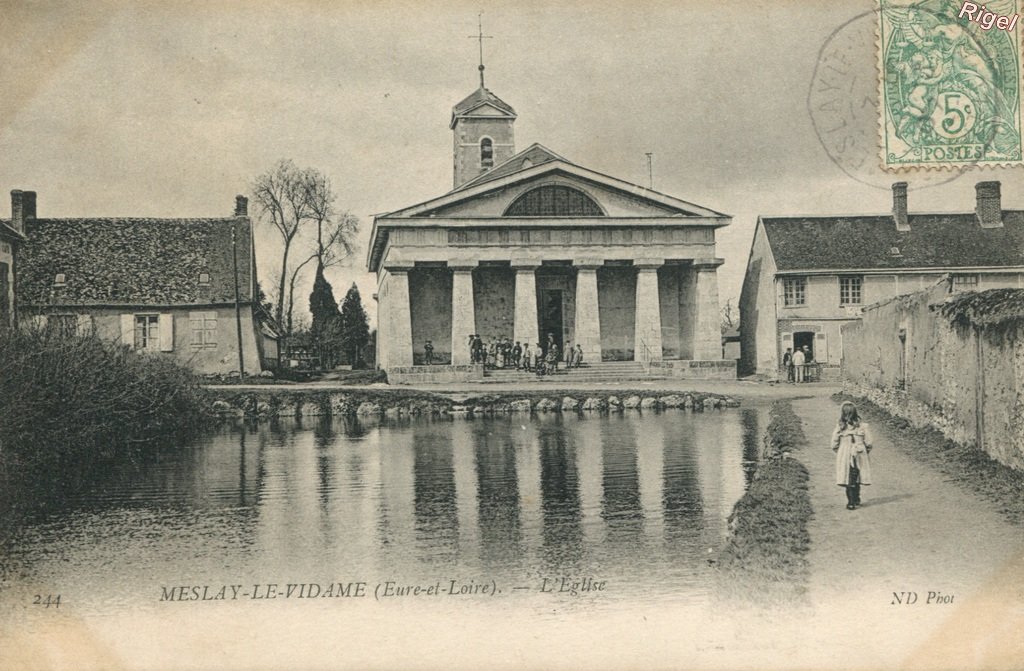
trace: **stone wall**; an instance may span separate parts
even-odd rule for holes
[[[512,339],[514,328],[515,272],[509,267],[482,266],[473,271],[473,287],[476,331],[487,344],[502,336]]]
[[[694,350],[694,331],[696,310],[694,273],[691,268],[677,265],[667,265],[658,270],[661,316],[663,357],[671,359],[692,359]]]
[[[737,375],[736,360],[683,360],[679,361],[666,360],[650,362],[650,367],[652,371],[664,372],[668,377],[680,379],[708,379],[735,380]]]
[[[24,324],[44,326],[50,318],[71,320],[80,333],[93,333],[108,342],[134,344],[134,325],[129,335],[122,333],[122,315],[151,314],[170,315],[172,334],[171,348],[161,352],[172,356],[180,363],[201,374],[227,374],[239,370],[238,339],[234,307],[191,308],[186,307],[169,308],[151,307],[131,307],[115,308],[97,307],[53,308],[50,315],[38,316],[21,313]],[[257,333],[251,308],[243,307],[240,312],[243,359],[247,375],[262,371]],[[204,333],[201,342],[193,333],[193,318],[202,320]]]
[[[433,268],[413,268],[409,274],[413,355],[415,364],[426,364],[424,344],[429,339],[434,349],[434,363],[450,363],[452,350],[452,280],[451,273],[447,268],[441,267]]]
[[[1024,469],[1024,333],[1019,329],[997,335],[982,329],[957,329],[931,307],[944,301],[949,295],[949,283],[944,280],[930,289],[865,308],[862,321],[843,328],[843,380],[849,393],[865,397],[916,426],[932,426],[957,443],[979,447],[1000,462],[1017,469]]]
[[[225,419],[245,417],[263,419],[328,416],[339,417],[353,416],[390,418],[424,416],[469,418],[508,413],[563,413],[584,416],[603,413],[630,412],[641,413],[680,410],[699,412],[739,407],[741,402],[730,397],[704,392],[657,393],[650,390],[617,390],[615,394],[609,395],[596,391],[550,392],[530,391],[498,393],[467,397],[457,400],[447,396],[415,390],[389,389],[291,389],[280,386],[254,388],[236,387],[209,387],[210,414]]]
[[[601,333],[602,359],[606,361],[633,360],[634,352],[636,289],[636,269],[632,267],[602,267],[597,273],[599,304],[599,314]]]

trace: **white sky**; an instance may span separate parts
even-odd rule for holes
[[[869,160],[857,182],[838,168],[815,136],[807,95],[822,45],[841,24],[875,6],[871,1],[804,0],[693,2],[462,2],[340,2],[80,3],[80,8],[33,2],[0,2],[0,157],[0,188],[37,190],[40,216],[227,216],[252,179],[284,156],[327,173],[339,194],[339,206],[362,218],[361,250],[351,266],[330,275],[339,301],[351,280],[358,283],[372,315],[374,279],[365,272],[365,249],[373,213],[389,211],[441,194],[451,187],[450,109],[477,86],[476,21],[479,8],[484,11],[487,87],[517,109],[517,148],[539,141],[573,161],[636,183],[646,183],[646,151],[653,151],[656,189],[735,216],[719,237],[721,301],[737,297],[757,214],[878,213],[890,210],[889,181],[910,181],[912,211],[972,210],[977,179],[1001,179],[1005,208],[1024,208],[1023,173],[1004,169],[975,172],[940,188],[914,191],[933,177],[885,175]],[[844,32],[851,68],[865,75],[849,89],[874,85],[873,16]],[[262,283],[268,287],[279,256],[272,237],[262,234],[257,240]],[[856,123],[878,123],[874,111]]]

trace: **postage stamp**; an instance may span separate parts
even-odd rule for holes
[[[880,0],[880,44],[882,167],[889,169],[918,166],[931,167],[1020,163],[1022,156],[1021,134],[1019,0],[993,0],[977,4],[968,0]]]

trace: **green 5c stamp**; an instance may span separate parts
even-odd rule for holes
[[[1020,43],[1018,30],[1004,27],[1017,24],[1018,0],[997,0],[985,3],[986,21],[975,20],[981,10],[974,3],[957,0],[880,0],[880,53],[883,166],[889,168],[904,166],[943,166],[1020,163],[1021,159]],[[997,24],[998,17],[1007,19]]]

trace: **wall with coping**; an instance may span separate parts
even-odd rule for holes
[[[865,397],[917,427],[933,426],[952,441],[981,448],[993,458],[1016,469],[1024,469],[1024,332],[1021,328],[998,335],[978,329],[958,330],[932,307],[949,297],[949,283],[945,280],[927,290],[865,308],[862,322],[846,325],[843,330],[844,353],[843,364],[844,385],[850,393]]]

